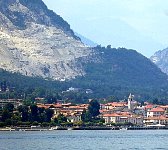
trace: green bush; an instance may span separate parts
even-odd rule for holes
[[[31,124],[34,126],[36,126],[40,124],[36,121],[35,121]]]
[[[0,127],[5,127],[6,125],[4,122],[0,122]]]
[[[47,127],[51,124],[47,122],[43,122],[42,125],[42,127]]]

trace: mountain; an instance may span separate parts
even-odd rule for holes
[[[92,50],[85,46],[70,28],[70,25],[59,16],[52,11],[48,9],[42,0],[0,0],[0,55],[1,64],[0,62],[0,68],[13,72],[18,72],[24,75],[31,76],[39,76],[44,78],[48,78],[56,80],[61,80],[68,79],[85,74],[81,66],[77,61],[78,58],[84,58],[88,56],[92,53]]]
[[[154,95],[160,97],[156,94],[160,94],[166,96],[168,79],[167,75],[161,72],[159,68],[147,58],[134,50],[129,50],[124,48],[120,48],[116,49],[109,46],[106,47],[108,48],[97,46],[95,49],[97,53],[95,55],[93,61],[91,59],[89,63],[83,64],[84,68],[85,68],[86,74],[84,77],[80,77],[72,81],[72,85],[76,87],[81,85],[81,87],[89,88],[93,89],[98,96],[102,96],[106,97],[108,95],[115,95],[120,96],[120,98],[124,97],[128,92],[132,92],[141,98],[142,94],[147,100],[154,96]],[[96,58],[97,62],[93,62]]]
[[[159,68],[148,59],[134,50],[130,50],[123,48],[118,48],[118,49],[107,47],[94,47],[95,52],[94,57],[90,57],[90,58],[87,62],[83,60],[85,59],[78,60],[82,65],[86,73],[84,76],[79,76],[74,79],[68,80],[64,82],[49,80],[43,80],[42,78],[34,77],[28,77],[21,75],[17,73],[10,73],[0,69],[0,81],[7,81],[9,87],[15,87],[15,90],[19,92],[30,93],[30,91],[35,91],[32,89],[41,88],[45,91],[59,92],[66,91],[70,87],[81,89],[82,91],[86,89],[91,89],[92,93],[88,94],[81,92],[82,96],[86,99],[87,98],[102,98],[110,96],[114,96],[119,99],[127,98],[127,96],[130,92],[135,94],[135,100],[150,100],[151,102],[156,98],[163,101],[167,103],[168,94],[167,93],[168,90],[167,85],[167,75],[161,72]],[[80,93],[76,93],[76,96],[71,96],[75,93],[69,93],[68,99],[70,96],[73,100],[76,99],[76,102],[83,102]]]
[[[94,47],[98,45],[99,44],[97,44],[89,39],[85,37],[80,34],[75,32],[75,35],[79,37],[84,44],[90,46],[90,47]]]
[[[158,51],[152,56],[151,56],[150,60],[151,58],[151,61],[155,63],[162,71],[168,75],[168,48],[166,48],[166,49]]]
[[[79,37],[77,37],[71,29],[69,24],[65,21],[60,16],[49,10],[42,0],[0,0],[0,78],[0,82],[5,81],[8,83],[9,87],[14,87],[17,92],[29,92],[36,88],[42,88],[48,92],[48,90],[59,92],[61,92],[72,86],[73,87],[83,89],[90,89],[94,92],[89,95],[84,95],[87,97],[106,97],[110,95],[114,95],[120,98],[122,98],[132,92],[136,94],[139,99],[145,98],[145,100],[155,97],[167,97],[167,76],[158,69],[157,66],[148,59],[135,51],[122,48],[114,49],[109,44],[106,48],[101,46],[93,47],[88,47],[82,43]]]

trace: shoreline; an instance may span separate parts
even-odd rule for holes
[[[168,127],[97,127],[99,126],[95,127],[91,127],[93,126],[87,127],[62,127],[56,126],[58,127],[54,127],[38,128],[40,127],[36,128],[23,128],[19,127],[13,128],[12,127],[0,128],[0,131],[47,131],[62,130],[168,130]]]

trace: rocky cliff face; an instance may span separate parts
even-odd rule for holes
[[[52,11],[47,9],[46,5],[40,0],[0,0],[0,68],[13,72],[19,72],[24,75],[31,76],[40,76],[44,78],[50,78],[56,80],[61,80],[68,79],[83,75],[85,73],[81,65],[78,61],[78,59],[83,59],[87,58],[92,54],[92,50],[84,45],[79,39],[79,38],[75,36],[68,23],[66,22],[59,16]]]
[[[163,72],[167,74],[168,74],[168,48],[167,48],[163,50],[161,50],[157,52],[150,58],[152,62],[154,62],[162,71]]]

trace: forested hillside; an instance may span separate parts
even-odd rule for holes
[[[137,99],[142,100],[152,100],[156,98],[163,99],[163,100],[167,98],[167,75],[161,72],[150,60],[133,50],[128,50],[124,48],[120,48],[116,49],[109,46],[107,48],[98,46],[99,47],[94,48],[95,53],[94,57],[86,62],[82,62],[82,60],[78,60],[83,66],[85,70],[86,74],[82,77],[78,77],[72,80],[67,80],[63,82],[50,80],[45,80],[41,78],[34,78],[23,76],[19,74],[15,73],[14,74],[1,70],[0,73],[0,81],[7,81],[7,85],[20,93],[30,93],[36,91],[36,95],[41,94],[40,96],[45,96],[47,92],[55,95],[57,95],[53,93],[60,93],[67,90],[70,87],[81,89],[77,93],[72,92],[68,94],[62,95],[61,99],[66,95],[67,96],[72,98],[72,101],[77,101],[82,102],[85,97],[85,99],[94,97],[101,98],[105,98],[110,96],[114,96],[118,99],[123,99],[127,97],[129,93],[134,93]],[[86,89],[90,89],[94,92],[87,94],[84,92]],[[40,89],[43,91],[42,93],[34,89]]]

